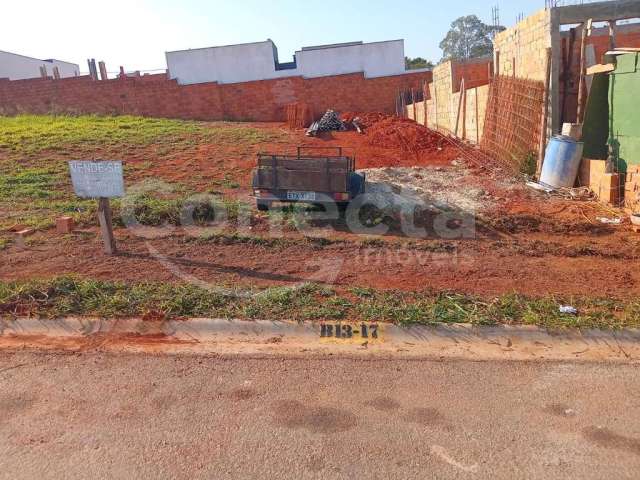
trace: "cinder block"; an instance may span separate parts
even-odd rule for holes
[[[625,186],[623,183],[623,175],[616,173],[605,173],[606,169],[606,162],[603,160],[583,159],[580,167],[578,180],[580,186],[588,186],[596,195],[600,201],[614,205],[619,205],[622,199]]]
[[[75,227],[75,222],[73,218],[68,216],[63,216],[65,217],[60,217],[56,219],[56,232],[59,234],[67,234],[72,233]]]
[[[620,204],[621,200],[621,175],[617,173],[604,173],[599,179],[595,193],[596,193],[600,201],[614,205]]]
[[[26,229],[21,230],[17,232],[16,232],[19,237],[22,238],[33,235],[35,232],[35,230],[33,229],[28,228]]]

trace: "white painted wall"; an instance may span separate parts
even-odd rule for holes
[[[403,40],[308,48],[295,52],[297,69],[277,70],[274,54],[275,46],[271,40],[263,42],[169,52],[166,53],[169,76],[182,84],[189,84],[209,82],[232,83],[296,76],[310,78],[351,73],[364,72],[365,77],[375,77],[405,73],[404,44]]]
[[[317,48],[309,50],[304,49],[295,53],[298,64],[298,73],[306,77],[316,77],[359,72],[364,72],[366,77],[374,77],[401,74],[405,72],[404,46],[403,40],[368,43],[327,48]]]
[[[8,52],[0,51],[0,78],[8,78],[11,80],[15,80],[33,78],[40,78],[40,67],[45,66],[48,76],[53,77],[53,67],[57,65],[61,77],[71,77],[79,75],[79,66],[71,63],[57,60],[41,60]]]
[[[255,80],[278,78],[291,75],[292,70],[276,71],[274,55],[274,43],[269,41],[236,45],[204,48],[170,52],[166,53],[167,62],[170,78],[177,79],[180,84],[191,84],[216,81],[220,83],[234,83]]]

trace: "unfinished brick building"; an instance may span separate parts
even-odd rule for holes
[[[571,122],[576,120],[577,91],[580,62],[580,55],[582,31],[590,19],[593,23],[611,21],[614,26],[617,21],[636,18],[640,18],[640,2],[636,0],[618,0],[557,7],[542,10],[526,18],[515,26],[497,34],[494,42],[496,74],[544,82],[546,75],[545,61],[547,48],[551,48],[551,66],[549,98],[549,131],[555,133],[559,132],[563,121]],[[599,63],[603,53],[610,48],[609,29],[602,27],[594,29],[585,41],[585,65]],[[640,26],[633,25],[615,26],[615,47],[640,47]]]

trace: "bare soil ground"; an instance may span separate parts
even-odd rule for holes
[[[42,228],[22,247],[11,241],[11,233],[3,234],[7,240],[0,252],[0,279],[7,280],[53,277],[64,273],[99,279],[178,282],[194,280],[237,285],[268,286],[313,281],[335,283],[338,288],[355,286],[408,290],[430,288],[489,295],[511,292],[534,295],[561,294],[630,298],[640,294],[640,272],[634,267],[640,255],[640,236],[633,234],[627,226],[602,225],[596,217],[616,214],[596,203],[561,199],[530,190],[505,173],[479,168],[465,159],[459,150],[445,142],[437,150],[418,154],[370,145],[366,136],[351,132],[330,132],[316,138],[305,137],[303,130],[293,131],[281,124],[198,124],[200,129],[216,128],[236,132],[209,139],[158,146],[155,142],[128,146],[126,138],[111,145],[75,145],[23,154],[0,147],[0,163],[28,166],[54,164],[59,165],[72,158],[123,158],[127,165],[127,185],[151,178],[180,184],[191,191],[215,192],[251,205],[250,177],[257,151],[292,152],[296,146],[343,146],[355,155],[357,168],[377,172],[375,178],[407,183],[411,175],[416,182],[408,182],[432,202],[461,203],[462,208],[473,207],[476,218],[473,239],[444,239],[431,235],[425,239],[408,238],[394,219],[389,219],[386,234],[375,237],[350,233],[342,220],[322,224],[324,240],[309,240],[284,217],[280,233],[274,237],[271,216],[252,211],[250,227],[239,236],[231,231],[215,236],[192,235],[178,227],[160,238],[147,239],[131,229],[118,228],[116,232],[121,252],[116,257],[103,256],[97,229],[90,221],[73,235],[58,235],[53,228]],[[22,220],[5,203],[0,206],[15,224]],[[70,193],[70,185],[64,184],[58,188]],[[47,213],[53,222],[58,212]],[[251,132],[251,137],[243,136],[242,131]]]

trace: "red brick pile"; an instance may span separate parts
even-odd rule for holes
[[[310,126],[313,121],[313,112],[311,106],[303,102],[297,102],[288,105],[286,110],[287,118],[287,123],[290,128],[306,128]]]

